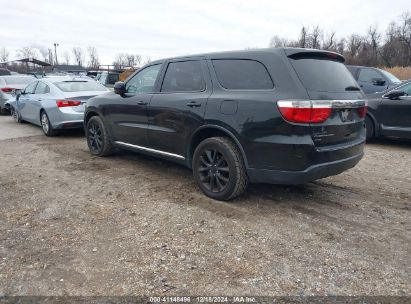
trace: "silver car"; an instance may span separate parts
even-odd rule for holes
[[[23,89],[30,83],[36,79],[35,77],[28,75],[10,75],[6,76],[0,76],[0,114],[2,115],[9,114],[9,105],[8,101],[12,99],[16,89]]]
[[[15,101],[11,103],[13,117],[17,122],[26,121],[41,126],[45,135],[50,136],[56,135],[60,129],[83,128],[84,108],[86,101],[92,97],[108,92],[109,90],[102,85],[94,81],[90,81],[80,77],[76,78],[70,77],[56,77],[46,77],[35,81],[31,83],[22,91],[17,92],[17,96]]]

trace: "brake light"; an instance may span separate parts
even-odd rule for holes
[[[1,91],[7,93],[9,93],[15,90],[14,88],[6,87],[2,88],[1,87]]]
[[[365,118],[367,111],[367,106],[363,106],[365,107],[361,107],[357,109],[358,113],[361,118]]]
[[[81,101],[75,100],[58,100],[56,101],[57,107],[66,107],[79,106],[81,103]]]
[[[330,116],[332,111],[331,102],[321,102],[321,104],[314,104],[310,101],[278,101],[277,104],[280,112],[285,120],[296,123],[321,123],[327,120]]]

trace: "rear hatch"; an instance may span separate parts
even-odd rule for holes
[[[353,143],[362,141],[361,134],[363,131],[363,122],[366,110],[366,103],[363,94],[354,78],[343,63],[345,59],[340,55],[335,53],[323,51],[296,51],[291,49],[285,51],[289,60],[302,84],[305,88],[309,97],[312,109],[320,114],[319,119],[310,122],[313,141],[317,147]]]

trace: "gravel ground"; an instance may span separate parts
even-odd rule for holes
[[[411,295],[410,268],[411,142],[377,141],[366,146],[366,156],[356,167],[342,174],[297,187],[266,185],[252,185],[242,198],[226,203],[210,200],[198,191],[189,170],[165,161],[125,152],[106,158],[91,157],[82,133],[67,133],[55,138],[38,135],[38,128],[27,125],[13,125],[10,117],[0,117],[0,275],[0,294],[17,295],[237,295]],[[14,136],[12,130],[21,128],[30,129],[27,137]]]

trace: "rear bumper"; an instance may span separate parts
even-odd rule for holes
[[[277,170],[255,169],[247,169],[247,173],[251,183],[289,184],[304,184],[311,181],[339,174],[355,166],[361,159],[364,153],[360,153],[341,160],[329,162],[313,165],[302,171],[283,171]]]

